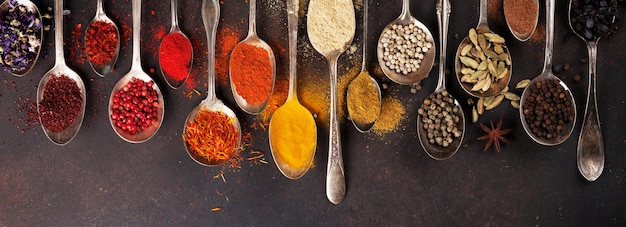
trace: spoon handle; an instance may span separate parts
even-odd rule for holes
[[[208,51],[208,87],[207,85],[208,93],[207,91],[208,100],[212,101],[216,99],[215,87],[215,40],[218,22],[220,15],[220,8],[218,0],[204,0],[202,7],[202,16],[205,29],[207,37]]]
[[[363,26],[362,47],[363,48],[362,55],[362,67],[361,71],[366,71],[367,64],[367,54],[366,56],[367,51],[368,31],[368,19],[367,21],[368,15],[368,1],[370,0],[363,0]]]
[[[480,0],[479,16],[479,20],[478,27],[481,27],[488,28],[488,0]]]
[[[63,44],[63,0],[55,0],[54,4],[55,4],[54,18],[55,28],[55,51],[56,61],[55,65],[65,65],[64,53]]]
[[[178,0],[171,0],[171,13],[172,19],[171,17],[172,23],[172,29],[170,30],[177,30],[179,26],[177,25],[179,24],[178,19],[177,12],[178,4]]]
[[[249,27],[248,32],[249,36],[256,36],[256,0],[249,0]]]
[[[344,199],[346,190],[344,170],[339,125],[337,114],[337,64],[338,56],[333,56],[329,61],[329,65],[331,78],[330,79],[331,84],[330,88],[331,92],[330,115],[329,154],[327,168],[327,174],[326,187],[327,199],[334,204],[339,204]]]
[[[553,56],[554,42],[555,10],[554,8],[555,4],[555,0],[546,0],[546,14],[547,12],[546,21],[546,37],[544,63],[544,67],[542,72],[545,73],[552,71]]]
[[[297,76],[296,74],[297,70],[297,42],[298,28],[297,30],[298,22],[298,0],[287,0],[288,23],[289,41],[289,88],[287,101],[293,98],[297,98],[296,90],[297,82],[296,83]]]
[[[604,148],[598,112],[596,92],[596,71],[597,49],[597,42],[588,42],[587,46],[589,57],[589,81],[585,115],[577,148],[577,162],[580,173],[589,181],[594,181],[602,174],[604,167]]]
[[[447,38],[449,22],[449,18],[451,11],[451,6],[449,0],[439,0],[436,6],[437,10],[439,30],[440,52],[439,75],[438,82],[436,90],[445,89],[446,84],[445,71],[446,56]]]
[[[141,71],[140,47],[141,46],[140,39],[141,14],[141,0],[133,0],[132,3],[133,30],[133,41],[132,62],[131,71]]]
[[[96,13],[97,16],[104,15],[103,4],[103,0],[97,0]]]

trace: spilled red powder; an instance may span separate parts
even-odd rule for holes
[[[274,89],[272,94],[264,110],[257,117],[260,124],[262,128],[268,128],[270,120],[272,115],[276,110],[278,108],[286,102],[288,94],[289,86],[289,79],[280,79],[277,77],[274,85]]]
[[[121,35],[120,49],[126,49],[129,43],[130,37],[132,30],[129,25],[125,22],[121,22],[120,24],[121,26],[120,37]]]
[[[205,55],[207,47],[200,39],[197,39],[190,35],[190,39],[192,46],[194,55],[193,56],[193,63],[192,70],[190,74],[185,82],[187,90],[190,91],[196,88],[200,81],[205,80],[206,78],[205,74],[201,72],[206,72],[206,60]]]
[[[228,67],[229,55],[232,50],[241,39],[241,35],[236,28],[233,28],[229,26],[222,26],[218,31],[216,39],[216,47],[215,70],[216,82],[218,85],[225,86],[228,84]]]
[[[82,23],[77,23],[71,33],[72,37],[73,37],[70,44],[68,45],[69,49],[69,62],[70,64],[75,63],[84,64],[87,58],[82,42],[83,32],[82,27]]]

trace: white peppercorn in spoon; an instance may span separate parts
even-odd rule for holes
[[[402,12],[399,17],[387,25],[383,30],[377,44],[377,54],[378,62],[384,74],[390,79],[398,84],[409,85],[417,83],[428,76],[434,63],[435,55],[434,40],[431,33],[426,26],[411,15],[409,7],[409,0],[403,0]],[[414,48],[402,47],[399,53],[401,57],[397,58],[392,54],[385,55],[385,47],[389,45],[396,45],[395,40],[403,40],[399,37],[392,34],[400,28],[409,28],[412,32],[409,36],[413,35],[410,39],[411,43],[408,45],[414,45],[415,50],[420,50],[415,52],[407,52],[406,50]],[[406,68],[406,64],[410,64],[414,65],[410,71]],[[421,50],[427,50],[423,54]],[[398,64],[394,64],[397,60]]]
[[[584,34],[575,28],[573,22],[573,18],[576,13],[573,8],[574,1],[572,0],[569,6],[569,23],[570,27],[574,33],[586,42],[589,58],[589,73],[587,95],[584,119],[577,147],[577,163],[579,171],[587,181],[595,181],[603,173],[605,158],[604,147],[597,104],[596,89],[596,79],[597,45],[600,38],[607,34],[615,21],[616,4],[616,0],[607,1],[606,9],[613,10],[613,14],[606,18],[608,24],[600,24],[596,21],[588,18],[584,23],[588,31],[595,26],[606,26],[606,30],[599,34],[588,33]],[[581,25],[584,22],[578,21]]]
[[[554,36],[554,10],[555,0],[546,0],[546,37],[545,60],[543,72],[529,83],[525,89],[521,97],[519,112],[522,125],[527,134],[537,143],[548,146],[554,146],[562,143],[567,140],[573,131],[576,117],[576,105],[570,90],[565,83],[553,74],[552,69],[552,64]],[[558,82],[557,86],[561,86],[565,92],[564,99],[570,101],[573,113],[572,120],[568,122],[568,119],[555,119],[565,121],[564,128],[557,135],[550,138],[536,134],[531,128],[531,126],[527,118],[525,111],[530,114],[534,110],[527,107],[528,103],[531,98],[531,95],[538,95],[529,89],[537,86],[547,81],[548,82]],[[549,123],[552,124],[557,124],[557,120]]]
[[[456,111],[451,111],[449,116],[453,119],[458,117],[458,121],[451,127],[455,127],[460,130],[460,135],[451,135],[452,142],[446,142],[447,146],[441,146],[435,143],[430,143],[426,123],[429,119],[424,118],[421,114],[418,115],[417,124],[418,137],[421,145],[425,152],[432,158],[436,160],[444,160],[450,158],[457,152],[460,147],[464,137],[465,127],[465,120],[463,111],[458,100],[454,99],[452,109],[456,109]],[[433,97],[439,94],[444,97],[453,98],[446,89],[445,67],[446,57],[447,36],[449,21],[449,16],[451,12],[451,6],[449,0],[439,0],[436,7],[437,11],[439,30],[440,52],[439,75],[437,87],[433,93],[429,97]],[[451,129],[449,133],[455,133]]]
[[[43,98],[45,86],[52,77],[52,76],[61,74],[66,76],[77,83],[76,84],[80,90],[82,101],[80,110],[72,124],[64,130],[60,132],[54,132],[48,129],[42,123],[42,127],[47,137],[53,142],[58,145],[64,145],[70,142],[77,134],[83,122],[86,104],[86,93],[85,86],[80,76],[66,65],[64,57],[63,42],[63,0],[55,0],[54,5],[55,37],[55,58],[56,58],[54,67],[43,76],[38,86],[37,93],[37,104],[38,112],[40,112],[40,104]],[[59,99],[63,97],[55,97]]]

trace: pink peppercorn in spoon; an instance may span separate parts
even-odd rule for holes
[[[146,141],[153,137],[159,129],[162,123],[164,114],[164,100],[161,91],[153,79],[142,70],[140,56],[140,38],[141,0],[133,0],[132,4],[133,24],[133,53],[131,70],[116,83],[109,100],[109,117],[112,127],[118,136],[129,143],[141,143]],[[116,117],[116,109],[122,112],[135,111],[140,112],[138,116],[129,115],[120,121],[124,124],[117,125],[122,115],[118,113]],[[136,127],[141,124],[142,130],[133,131],[132,125]],[[147,101],[146,105],[142,101]],[[117,100],[118,106],[115,106]],[[131,86],[127,85],[131,82]]]

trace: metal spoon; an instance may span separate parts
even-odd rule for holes
[[[114,94],[121,89],[134,78],[141,80],[147,83],[155,81],[152,78],[142,70],[140,55],[140,36],[141,14],[141,0],[133,0],[132,3],[133,29],[133,48],[132,65],[130,71],[125,76],[120,79],[114,87],[109,100],[109,115],[111,117]],[[133,135],[128,132],[116,127],[112,119],[109,117],[110,122],[112,127],[118,136],[129,143],[141,143],[146,141],[153,137],[160,128],[162,124],[164,113],[164,101],[162,93],[156,83],[152,87],[156,92],[157,94],[159,105],[157,109],[156,123],[147,128],[141,132]]]
[[[52,75],[58,75],[63,74],[75,81],[81,93],[82,99],[82,103],[80,111],[72,125],[71,125],[66,129],[60,132],[54,132],[48,129],[42,124],[43,131],[50,140],[58,145],[64,145],[70,142],[77,134],[83,122],[86,103],[86,95],[85,86],[80,76],[66,65],[64,57],[63,42],[63,0],[55,0],[54,6],[55,8],[54,14],[55,26],[55,64],[52,69],[45,74],[40,81],[37,92],[37,107],[39,113],[39,104],[43,98],[44,89],[46,84],[51,78]]]
[[[288,0],[287,3],[289,40],[289,75],[290,79],[289,84],[288,98],[285,104],[277,109],[275,113],[283,110],[283,108],[302,108],[307,113],[305,117],[309,118],[308,122],[313,122],[315,121],[313,117],[307,109],[299,103],[297,96],[297,43],[298,21],[298,0]],[[284,162],[277,153],[276,149],[272,145],[275,138],[272,137],[274,126],[273,128],[274,117],[271,118],[269,130],[270,149],[274,158],[275,163],[282,174],[289,179],[297,179],[303,176],[311,166],[309,165],[304,169],[295,169],[284,163]],[[316,148],[314,146],[312,151],[302,151],[302,153],[310,153],[311,155],[310,159],[313,160]],[[300,135],[291,135],[295,137]],[[297,113],[301,111],[293,111]],[[314,131],[318,131],[316,127]],[[315,137],[315,141],[317,141],[317,137]],[[293,122],[296,124],[300,122]]]
[[[178,0],[171,0],[171,11],[172,19],[171,17],[172,22],[170,30],[168,34],[164,38],[171,35],[178,34],[182,35],[187,43],[191,46],[191,43],[189,39],[180,29],[178,23],[177,8]],[[185,82],[191,70],[193,58],[190,59],[188,63],[189,67],[187,71],[187,75],[183,79],[179,80],[175,80],[172,76],[169,75],[164,71],[162,66],[160,64],[160,70],[167,83],[172,89],[176,89],[182,86]],[[191,56],[193,56],[193,47],[191,51]],[[161,57],[159,51],[159,58]]]
[[[511,79],[512,65],[508,65],[508,72],[503,78],[496,81],[492,83],[491,87],[486,91],[482,93],[478,91],[471,91],[473,84],[461,82],[461,77],[463,76],[462,72],[461,74],[462,64],[459,59],[461,55],[461,51],[464,45],[468,44],[472,45],[468,35],[460,44],[457,50],[455,60],[455,71],[457,76],[457,80],[463,89],[469,94],[475,97],[481,98],[482,97],[490,97],[498,94],[502,92],[508,85]],[[477,33],[484,33],[488,32],[492,33],[488,25],[487,0],[480,0],[480,13],[479,20],[478,24],[476,28]],[[505,44],[503,44],[504,53],[508,53],[508,59],[510,62],[511,56]]]
[[[237,137],[236,147],[239,147],[241,142],[241,127],[239,122],[235,113],[220,100],[216,97],[215,86],[215,37],[220,15],[220,8],[218,0],[204,0],[202,7],[202,16],[207,36],[208,50],[208,86],[207,98],[205,99],[189,113],[186,119],[184,133],[188,124],[194,121],[200,111],[204,109],[210,111],[225,113],[229,118],[234,119],[232,123],[237,132]],[[209,164],[207,160],[198,158],[192,153],[186,145],[185,148],[190,157],[199,164],[205,166],[217,166],[227,162],[213,164]],[[240,151],[240,149],[236,149],[234,156]]]
[[[260,113],[265,107],[271,95],[273,89],[275,78],[276,69],[275,63],[275,59],[274,54],[270,46],[265,42],[257,36],[256,27],[256,0],[250,0],[249,27],[248,36],[242,41],[236,45],[234,49],[240,48],[241,46],[246,45],[256,46],[265,49],[268,53],[272,70],[271,77],[272,75],[272,87],[269,94],[265,98],[263,102],[255,105],[248,103],[237,91],[235,85],[232,80],[232,75],[230,78],[231,89],[233,93],[234,98],[238,106],[247,113],[256,115]],[[232,64],[229,64],[229,73],[232,74]],[[232,54],[231,59],[232,61]]]
[[[367,45],[368,37],[367,33],[368,29],[367,21],[368,15],[368,0],[363,0],[363,8],[364,12],[363,19],[363,36],[362,40],[363,44],[362,45],[363,50],[362,59],[363,57],[361,71],[358,76],[364,76],[366,75],[361,75],[367,71],[366,67],[367,65]],[[376,121],[375,119],[373,122],[367,123],[359,122],[351,118],[352,122],[355,127],[359,132],[364,133],[369,132],[373,127]],[[380,87],[378,83],[372,76],[368,74],[367,76],[372,82],[375,86],[376,91],[378,95],[378,102],[379,106],[382,105],[381,91]],[[350,92],[352,86],[352,82],[357,79],[355,77],[348,87],[346,99],[348,103],[351,99]],[[348,108],[348,113],[351,117],[354,113],[350,112],[350,108]],[[375,114],[378,116],[381,113],[379,112]]]
[[[601,36],[591,40],[585,38],[584,34],[579,34],[574,28],[572,22],[572,7],[573,1],[570,1],[569,10],[569,24],[571,29],[581,38],[586,41],[589,57],[589,84],[588,86],[584,121],[579,138],[577,149],[577,163],[580,173],[589,181],[594,181],[603,173],[605,157],[604,152],[604,147],[598,112],[596,92],[596,80],[597,44]],[[616,7],[616,1],[610,1],[609,6]],[[615,22],[615,16],[612,17],[611,23]]]
[[[460,128],[461,132],[461,136],[454,139],[452,143],[448,147],[444,147],[434,144],[429,143],[426,130],[424,129],[421,115],[418,115],[417,123],[418,135],[421,145],[425,152],[432,158],[436,160],[444,160],[450,158],[457,152],[460,147],[464,137],[465,127],[465,120],[463,111],[461,106],[457,99],[454,99],[454,105],[460,110],[457,112],[460,119],[456,126]],[[447,38],[449,20],[449,16],[451,12],[451,6],[449,0],[440,0],[437,4],[437,10],[439,29],[440,52],[439,75],[438,84],[435,90],[431,95],[440,93],[444,94],[447,93],[446,87],[445,70]]]
[[[546,0],[546,37],[545,60],[543,72],[529,83],[527,87],[525,88],[521,98],[519,112],[521,121],[524,129],[529,136],[535,141],[540,144],[548,146],[552,146],[560,144],[569,138],[573,130],[573,126],[575,125],[576,113],[575,103],[570,90],[565,83],[553,74],[552,69],[552,64],[554,36],[554,0]],[[550,139],[538,136],[533,133],[527,122],[523,111],[525,103],[530,95],[529,87],[533,87],[535,83],[546,80],[559,81],[559,83],[568,94],[566,96],[571,99],[572,107],[574,110],[574,121],[568,124],[563,131],[568,133],[554,137]]]
[[[378,62],[384,74],[390,79],[398,84],[409,85],[417,83],[428,76],[433,66],[436,52],[435,48],[430,48],[423,58],[419,68],[417,71],[409,73],[405,75],[397,73],[393,70],[389,69],[385,64],[384,58],[384,49],[381,35],[392,29],[392,25],[403,25],[414,24],[422,30],[426,35],[426,40],[430,43],[435,43],[431,33],[426,26],[411,15],[409,7],[409,0],[403,0],[402,12],[399,17],[390,23],[384,28],[378,41],[377,52]]]
[[[39,55],[41,48],[40,44],[36,49],[36,54],[33,59],[23,70],[15,71],[10,72],[15,76],[20,77],[25,75],[33,69],[39,57]],[[40,12],[37,6],[32,2],[28,0],[17,0],[17,4],[23,6],[28,10],[33,12],[33,13],[40,22],[41,24],[41,17]],[[0,13],[4,14],[9,11],[10,6],[9,4],[9,0],[5,0],[0,6]],[[41,43],[43,39],[43,24],[42,24],[35,35],[37,40]]]
[[[357,26],[353,25],[351,32],[350,39],[346,40],[325,40],[332,42],[338,42],[345,43],[341,48],[333,50],[324,50],[321,43],[310,41],[314,48],[324,56],[328,60],[330,72],[330,113],[329,152],[327,170],[326,189],[327,197],[333,204],[337,204],[341,202],[345,196],[345,179],[342,154],[339,123],[337,113],[337,61],[339,56],[345,51],[352,40]],[[331,6],[322,5],[323,3],[317,0],[311,0],[309,4],[308,22],[307,29],[310,40],[315,31],[310,30],[311,26],[311,15],[316,15],[315,10],[323,10]],[[334,16],[341,17],[345,17],[345,19],[350,19],[355,23],[354,7],[351,0],[345,0],[350,7],[347,11],[347,14],[339,14]],[[334,7],[339,7],[337,3]]]
[[[536,15],[533,19],[533,27],[529,32],[525,33],[520,33],[512,28],[508,17],[506,17],[506,11],[505,12],[505,18],[509,29],[515,38],[523,42],[528,40],[533,34],[536,29],[538,21],[539,14],[540,13],[536,12],[535,16]],[[503,7],[506,9],[507,7],[507,3],[509,3],[513,0],[504,0],[503,3]],[[535,5],[539,6],[538,0],[534,0],[535,4]],[[537,12],[539,9],[539,7],[537,7]]]
[[[120,48],[120,37],[119,30],[117,26],[106,14],[103,9],[103,4],[102,0],[97,0],[97,5],[96,14],[92,20],[87,27],[87,32],[91,26],[96,22],[100,21],[111,24],[115,28],[116,34],[118,38],[115,52],[112,58],[109,62],[99,65],[95,64],[88,58],[90,65],[95,72],[98,76],[103,77],[107,74],[112,72],[114,66],[118,57]]]

